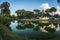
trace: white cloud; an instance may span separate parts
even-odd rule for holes
[[[48,3],[43,3],[40,7],[44,10],[51,8],[50,7]]]
[[[57,6],[57,10],[59,10],[60,8],[59,6]]]

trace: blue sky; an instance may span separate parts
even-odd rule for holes
[[[16,10],[21,9],[23,9],[33,11],[35,9],[41,9],[40,6],[40,5],[44,3],[48,3],[50,7],[56,7],[58,5],[57,0],[0,0],[0,4],[1,3],[6,1],[10,3],[10,6],[11,14],[14,14]]]

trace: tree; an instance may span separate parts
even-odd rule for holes
[[[38,18],[40,14],[40,10],[38,9],[34,9],[35,17]]]
[[[50,9],[51,12],[56,12],[58,10],[54,7],[53,7],[51,8]]]
[[[38,9],[34,9],[34,12],[37,14],[41,13],[40,12],[40,10]]]
[[[47,17],[51,17],[51,15],[49,13],[52,11],[49,9],[47,9],[45,10],[46,14]]]
[[[53,16],[56,18],[60,18],[60,16],[57,14]]]
[[[29,11],[26,11],[26,17],[29,18],[34,18],[34,16],[35,16],[33,12]]]
[[[21,14],[21,11],[19,10],[15,11],[15,13],[17,13],[18,18]]]
[[[50,13],[50,9],[46,9],[45,11],[46,13]]]
[[[34,13],[31,11],[27,11],[23,9],[22,10],[18,10],[14,12],[17,13],[19,19],[20,18],[33,18],[34,17]]]
[[[54,15],[57,10],[55,7],[51,7],[53,8],[50,8],[50,11],[52,14],[53,17]]]
[[[10,15],[10,8],[9,10],[10,4],[7,2],[3,2],[1,5],[1,13],[4,15]]]
[[[14,15],[11,16],[15,21],[16,17],[15,15]]]
[[[17,13],[18,17],[24,18],[23,17],[25,16],[26,12],[26,10],[22,9],[23,10],[18,10],[14,12]]]

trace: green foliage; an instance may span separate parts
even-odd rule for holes
[[[60,16],[57,14],[53,16],[56,18],[60,18]]]
[[[10,7],[10,4],[8,2],[4,2],[1,4],[1,8],[8,7],[6,8]]]
[[[29,40],[25,37],[22,37],[17,35],[11,31],[4,25],[0,23],[0,35],[3,40]]]
[[[33,12],[24,10],[25,9],[19,10],[15,11],[16,14],[17,12],[18,18],[33,18],[34,16]]]
[[[38,24],[40,22],[38,21],[32,21],[30,22]]]
[[[58,10],[54,7],[53,7],[51,8],[50,9],[51,12],[56,12]]]
[[[39,13],[41,11],[38,9],[34,9],[35,12]]]
[[[10,16],[10,8],[9,10],[10,4],[7,2],[3,2],[1,5],[1,12],[3,15]]]
[[[26,17],[29,18],[33,18],[34,16],[33,12],[29,11],[27,11],[26,15],[27,13]]]
[[[49,9],[46,9],[45,12],[48,13],[52,10]]]
[[[37,31],[41,30],[40,29],[40,27],[38,26],[32,30]]]
[[[22,10],[18,10],[14,12],[17,13],[18,16],[23,16],[26,12],[23,8]]]
[[[25,29],[27,27],[19,25],[15,28],[22,30],[20,29]]]
[[[28,28],[34,28],[34,25],[30,24],[26,24],[25,27]]]
[[[50,27],[47,27],[44,29],[50,33],[54,33],[55,31],[55,29]]]
[[[51,23],[39,23],[39,26],[44,27],[42,26],[47,26]]]
[[[5,24],[3,25],[7,25],[10,21],[8,17],[6,16],[0,16],[0,23]]]

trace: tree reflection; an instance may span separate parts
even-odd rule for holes
[[[44,29],[50,33],[54,33],[56,29],[55,28],[47,27]]]
[[[39,26],[42,27],[50,25],[52,23],[39,23]]]
[[[35,31],[39,31],[40,29],[40,27],[38,26],[33,29]]]
[[[21,25],[19,25],[15,28],[19,29],[23,29],[30,28],[30,29],[35,27],[33,26],[35,25],[29,24],[27,24],[23,26]]]
[[[38,21],[32,21],[32,23],[38,24],[40,22]]]
[[[27,28],[35,30],[33,31],[45,30],[45,31],[42,32],[48,31],[46,32],[50,33],[54,33],[55,32],[57,27],[58,27],[58,23],[44,23],[34,22],[36,21],[31,22],[23,21],[25,22],[21,21],[20,23],[22,23],[15,28],[20,29],[26,29]],[[34,26],[33,24],[38,24],[38,26]]]
[[[20,29],[25,29],[26,27],[19,25],[15,28]]]
[[[54,23],[52,24],[56,26],[54,27],[58,27],[58,25],[59,23]]]
[[[26,24],[25,27],[28,28],[34,28],[34,25],[30,24]]]

